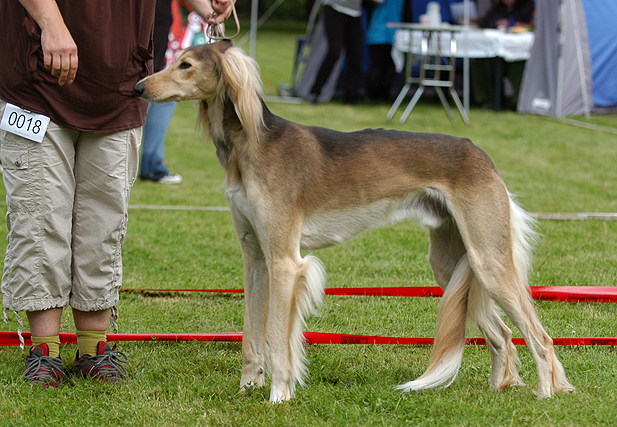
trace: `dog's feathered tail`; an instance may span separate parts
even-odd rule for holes
[[[428,389],[443,385],[448,386],[453,382],[459,371],[465,345],[465,329],[467,314],[467,299],[469,291],[470,283],[474,277],[466,254],[459,261],[455,268],[449,283],[440,302],[434,343],[428,367],[424,374],[417,379],[397,386],[399,390],[406,391]]]
[[[510,219],[514,261],[515,267],[523,285],[528,287],[528,275],[531,269],[533,259],[532,255],[533,251],[533,247],[538,238],[538,234],[536,230],[536,221],[530,214],[520,207],[516,201],[514,195],[509,194],[510,200]]]
[[[303,258],[302,263],[298,271],[295,287],[295,304],[292,321],[293,329],[291,332],[290,346],[293,382],[291,380],[291,395],[294,396],[296,380],[301,386],[305,385],[304,379],[307,372],[305,363],[304,340],[305,342],[303,331],[306,324],[305,318],[311,314],[317,314],[316,307],[323,303],[324,290],[326,279],[325,269],[322,262],[316,256],[308,255]]]

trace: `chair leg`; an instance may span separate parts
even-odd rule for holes
[[[409,103],[402,116],[400,120],[401,125],[402,123],[403,125],[420,98],[424,90],[424,86],[422,84],[417,90]]]
[[[450,93],[463,119],[466,125],[469,126],[470,123],[469,118],[463,104],[462,104],[458,95],[453,87],[450,88]]]
[[[390,121],[391,120],[398,109],[411,87],[411,83],[406,83],[402,89],[401,90],[394,103],[389,111],[387,116],[387,120]]]
[[[454,117],[450,108],[447,100],[445,96],[441,87],[435,87],[435,89],[444,108],[451,122],[454,122]]]

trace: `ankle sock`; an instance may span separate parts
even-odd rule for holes
[[[95,356],[97,355],[97,346],[100,341],[106,341],[106,331],[79,331],[79,329],[76,333],[78,348],[80,356],[86,355]]]
[[[44,343],[48,345],[49,353],[49,357],[58,358],[60,350],[60,339],[59,334],[55,336],[41,337],[36,337],[32,336],[31,339],[34,347],[38,347],[37,346]]]

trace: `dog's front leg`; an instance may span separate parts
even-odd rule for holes
[[[295,298],[294,291],[297,274],[297,264],[290,258],[272,260],[269,267],[270,281],[269,339],[272,382],[271,387],[270,401],[276,403],[292,399],[295,389],[295,383],[297,379],[293,374],[294,366],[302,362],[294,352],[292,340],[302,338],[294,336],[294,323],[298,320],[294,318]]]
[[[240,386],[242,390],[249,387],[262,387],[265,383],[266,332],[268,319],[268,306],[269,300],[268,293],[268,273],[263,253],[254,233],[247,233],[241,241],[244,261],[244,290],[245,306],[242,351],[242,374]]]
[[[266,353],[267,349],[266,340],[269,298],[268,293],[268,273],[263,252],[251,222],[252,213],[243,192],[227,190],[227,195],[230,202],[233,223],[241,246],[244,264],[244,320],[242,350],[242,375],[240,383],[241,390],[251,387],[262,387],[265,383]]]

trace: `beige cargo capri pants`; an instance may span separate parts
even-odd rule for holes
[[[142,129],[138,128],[110,134],[93,134],[62,128],[51,121],[42,144],[0,130],[1,150],[4,183],[7,194],[7,245],[2,282],[3,301],[6,319],[7,311],[39,311],[68,305],[81,311],[98,311],[112,308],[112,321],[115,330],[116,309],[122,278],[122,249],[127,226],[130,189],[136,180]],[[0,100],[0,117],[7,103]]]

